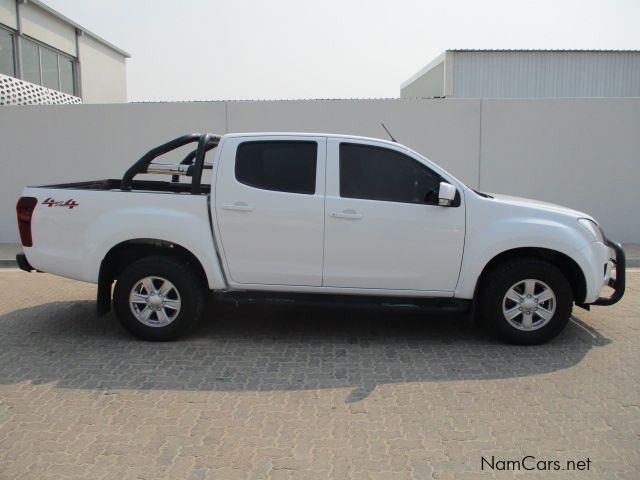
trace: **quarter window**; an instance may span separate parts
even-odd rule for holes
[[[244,142],[238,146],[236,157],[235,171],[236,179],[242,183],[257,188],[268,190],[304,194],[314,194],[316,181],[317,143],[308,141],[257,141],[253,142]]]
[[[340,143],[340,197],[408,203],[418,203],[437,204],[440,176],[415,160],[397,151],[379,147],[358,144]]]

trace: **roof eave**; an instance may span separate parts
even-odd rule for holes
[[[131,54],[121,49],[80,25],[38,0],[27,0],[31,3],[39,8],[72,26],[81,33],[90,37],[119,54],[127,58],[131,58]]]

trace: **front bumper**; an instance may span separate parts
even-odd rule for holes
[[[591,304],[595,305],[606,306],[615,304],[623,297],[626,286],[626,261],[624,251],[620,243],[609,241],[611,240],[606,240],[606,244],[615,251],[615,259],[610,260],[615,266],[616,273],[615,277],[609,277],[608,282],[608,286],[614,289],[613,294],[609,297],[600,297]]]

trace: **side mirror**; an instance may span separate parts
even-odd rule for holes
[[[438,200],[438,204],[441,206],[451,206],[455,199],[457,190],[454,186],[446,182],[440,182]]]

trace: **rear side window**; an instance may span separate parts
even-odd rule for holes
[[[316,182],[317,143],[310,141],[256,141],[254,142],[244,142],[238,146],[236,157],[235,174],[238,181],[249,186],[266,190],[305,194],[314,194]]]
[[[396,151],[380,147],[357,144],[340,143],[340,197],[408,203],[416,203],[437,204],[439,185],[441,177],[422,164],[406,155]]]

